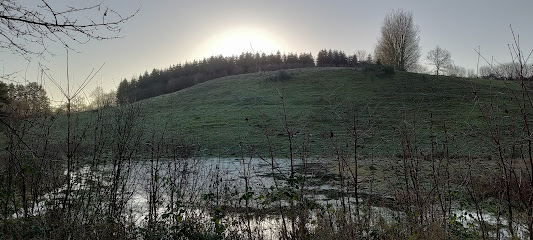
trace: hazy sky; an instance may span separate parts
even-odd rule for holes
[[[123,26],[123,38],[105,41],[93,41],[75,48],[82,53],[70,53],[70,74],[75,86],[81,83],[93,68],[98,68],[105,63],[104,68],[84,91],[88,94],[99,84],[107,90],[114,89],[122,79],[129,79],[153,68],[165,68],[177,63],[203,58],[215,53],[229,53],[233,51],[261,51],[268,53],[278,48],[281,52],[311,52],[315,56],[320,49],[338,49],[350,54],[361,49],[370,52],[374,49],[384,16],[393,9],[401,8],[413,13],[415,23],[419,26],[422,52],[421,62],[425,63],[425,57],[428,51],[438,45],[450,51],[456,65],[475,69],[478,59],[474,49],[480,46],[483,55],[488,59],[494,57],[503,63],[510,60],[508,46],[512,41],[509,25],[519,34],[523,49],[528,53],[533,47],[532,15],[533,0],[455,0],[437,1],[423,0],[401,1],[397,0],[377,1],[342,1],[338,0],[320,1],[307,0],[231,1],[209,1],[205,0],[189,1],[163,0],[154,1],[129,0],[104,1],[117,11],[126,15],[140,8],[140,12]],[[19,71],[17,81],[23,81],[23,75],[30,81],[38,81],[37,59],[28,64],[18,57],[0,51],[0,59],[5,73]],[[49,73],[64,86],[66,77],[66,52],[56,46],[51,46],[56,55],[44,63],[50,68]],[[51,82],[45,80],[44,85],[54,101],[62,100],[59,91]]]

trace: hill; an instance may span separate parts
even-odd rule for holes
[[[280,72],[253,73],[226,77],[206,82],[181,91],[152,98],[140,102],[140,130],[147,136],[164,133],[167,137],[177,136],[199,144],[207,155],[223,156],[239,154],[242,150],[246,155],[252,148],[265,155],[270,144],[276,154],[288,155],[289,139],[285,122],[292,134],[294,149],[301,149],[305,145],[305,151],[315,156],[327,154],[334,149],[346,148],[346,144],[353,146],[353,121],[355,116],[359,149],[361,154],[388,155],[401,153],[402,140],[409,140],[413,146],[426,149],[431,145],[430,136],[434,136],[437,149],[443,149],[443,141],[447,138],[450,147],[455,148],[460,154],[487,153],[491,140],[487,133],[487,105],[492,99],[493,107],[491,117],[503,117],[504,111],[510,114],[518,111],[509,97],[511,89],[520,90],[518,85],[507,85],[500,80],[470,79],[399,72],[390,77],[382,76],[373,73],[344,68],[311,68],[305,69],[287,70],[283,81],[279,79]]]

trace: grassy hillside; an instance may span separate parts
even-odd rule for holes
[[[239,75],[210,81],[182,91],[153,98],[142,102],[141,115],[145,133],[164,132],[168,136],[179,135],[199,143],[209,154],[218,155],[234,154],[239,152],[239,142],[244,146],[245,153],[251,147],[264,153],[267,145],[266,128],[275,151],[287,154],[288,138],[284,128],[284,116],[281,96],[283,96],[289,127],[295,134],[294,144],[301,147],[304,141],[309,142],[311,154],[317,155],[335,145],[342,146],[353,141],[349,131],[353,125],[353,113],[355,113],[361,146],[364,152],[378,155],[399,153],[402,135],[400,125],[416,133],[412,138],[422,146],[428,145],[432,123],[436,133],[446,130],[455,139],[454,143],[457,147],[472,150],[472,147],[483,147],[487,141],[481,109],[493,98],[501,110],[516,111],[512,101],[507,100],[509,86],[500,81],[488,80],[472,80],[449,77],[441,77],[399,72],[392,77],[381,77],[351,69],[319,69],[288,70],[289,80],[277,81],[277,73]],[[502,112],[496,112],[492,114],[500,116]],[[519,89],[513,85],[510,89]]]
[[[142,131],[146,138],[154,133],[168,137],[178,136],[200,144],[205,154],[219,156],[240,154],[240,144],[245,152],[254,149],[264,154],[268,152],[267,130],[273,149],[280,157],[288,156],[289,142],[285,127],[282,95],[289,128],[294,134],[293,144],[299,149],[306,143],[311,154],[316,156],[330,153],[334,147],[344,148],[354,142],[351,132],[355,112],[359,139],[358,144],[362,154],[388,156],[401,153],[401,140],[407,138],[421,149],[428,149],[430,145],[430,135],[433,130],[437,149],[442,149],[446,131],[449,141],[449,147],[462,154],[485,154],[491,144],[484,115],[497,117],[495,121],[502,120],[507,109],[505,125],[517,121],[508,121],[517,111],[516,103],[510,100],[511,90],[518,90],[519,86],[514,84],[508,85],[501,81],[493,80],[469,79],[398,72],[393,77],[381,77],[374,74],[351,69],[313,68],[286,71],[291,78],[279,82],[277,72],[258,73],[232,76],[214,80],[177,92],[141,101],[141,119],[138,131]],[[491,100],[497,109],[491,113],[483,113]],[[81,113],[81,119],[89,118],[95,113]]]

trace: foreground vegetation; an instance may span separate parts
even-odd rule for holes
[[[527,101],[527,88],[513,82],[425,75],[399,72],[376,64],[365,68],[314,68],[247,74],[217,79],[177,92],[118,107],[76,114],[32,118],[12,116],[8,119],[5,139],[7,148],[2,151],[1,196],[2,223],[0,238],[145,238],[149,239],[182,238],[198,239],[241,238],[329,239],[333,236],[342,239],[366,238],[381,239],[442,239],[527,237],[531,231],[531,167],[528,163],[531,146],[524,122],[528,124],[531,106]],[[208,156],[232,158],[238,169],[238,178],[227,179],[219,160],[207,160]],[[392,214],[377,211],[376,207],[388,208]],[[135,205],[145,206],[140,211]]]

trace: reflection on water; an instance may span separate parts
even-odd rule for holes
[[[177,160],[141,161],[128,165],[128,170],[122,183],[125,208],[127,219],[139,226],[146,225],[150,214],[155,215],[158,221],[169,222],[173,219],[193,219],[209,224],[213,223],[215,206],[224,206],[225,213],[220,216],[220,221],[228,232],[244,234],[250,231],[266,239],[277,239],[284,226],[291,226],[293,221],[302,221],[296,217],[290,219],[284,211],[295,204],[287,195],[292,191],[299,193],[309,202],[315,204],[309,210],[305,220],[307,229],[313,231],[316,223],[324,217],[324,213],[334,215],[341,210],[346,211],[346,205],[353,215],[355,200],[347,188],[342,188],[335,177],[331,177],[331,170],[336,163],[323,159],[304,162],[296,161],[294,167],[298,172],[297,176],[301,177],[295,185],[289,178],[291,166],[288,160],[276,160],[253,158],[245,159],[212,158],[208,159],[183,159]],[[104,188],[108,187],[114,183],[108,176],[113,175],[114,167],[109,164],[96,167],[87,165],[80,168],[72,175],[72,189],[79,192],[93,188],[95,183]],[[365,199],[358,199],[361,204],[361,213],[371,225],[383,219],[389,222],[399,222],[406,221],[406,214],[383,206],[369,206]],[[465,228],[478,224],[479,220],[475,212],[456,209],[452,213]],[[43,197],[43,199],[59,198],[67,187],[63,187]],[[484,221],[495,226],[498,220],[494,214],[484,213]],[[505,220],[501,220],[501,235],[505,238],[509,237]],[[519,237],[525,237],[527,232],[524,226],[520,225],[517,232]],[[43,200],[35,209],[35,214],[46,208]],[[174,218],[167,218],[171,213]]]

